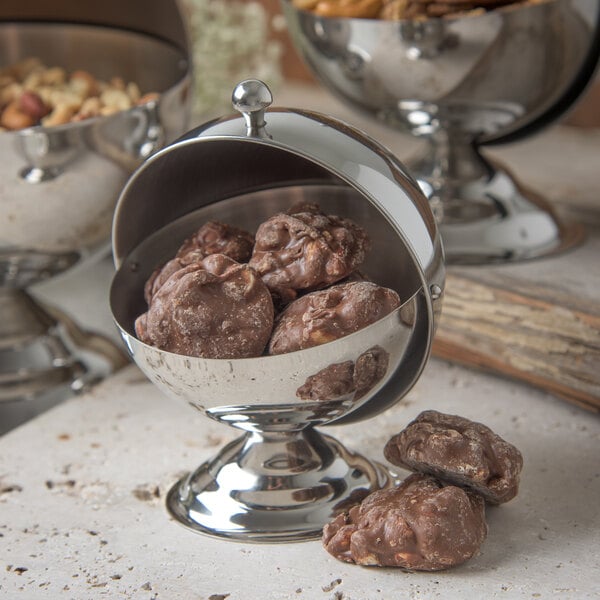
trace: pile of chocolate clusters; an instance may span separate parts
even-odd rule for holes
[[[340,560],[361,565],[399,567],[408,570],[437,571],[461,564],[477,554],[487,534],[485,503],[497,505],[507,502],[517,495],[523,460],[519,450],[501,438],[485,425],[461,417],[430,410],[422,413],[401,432],[390,439],[384,449],[384,455],[390,463],[415,472],[395,488],[376,491],[367,496],[362,503],[339,515],[324,528],[323,543],[327,551]]]
[[[382,318],[401,305],[400,297],[395,291],[364,279],[358,272],[371,245],[365,230],[349,219],[325,214],[315,204],[305,204],[272,216],[260,225],[255,234],[218,222],[208,222],[183,243],[173,258],[155,270],[145,285],[145,296],[149,309],[135,320],[135,331],[140,341],[167,351],[194,357],[231,359],[283,354],[312,347],[344,337]]]
[[[358,18],[392,20],[413,19],[418,20],[437,17],[456,17],[466,15],[473,16],[511,4],[535,3],[545,0],[292,0],[294,5],[298,8],[310,11],[320,16],[335,18]]]

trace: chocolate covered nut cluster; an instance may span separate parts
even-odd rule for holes
[[[517,494],[522,463],[521,453],[486,426],[455,415],[448,415],[434,411],[425,411],[385,445],[384,455],[391,463],[415,472],[394,489],[377,491],[367,496],[361,504],[338,516],[324,528],[323,543],[326,550],[340,560],[363,565],[394,566],[409,570],[436,571],[461,564],[476,554],[487,533],[484,509],[486,501],[493,504],[507,502]]]
[[[70,72],[59,66],[48,67],[37,58],[32,57],[0,69],[0,127],[5,130],[18,130],[38,125],[49,127],[84,120],[92,117],[109,115],[158,98],[158,94],[153,92],[142,95],[138,85],[134,82],[126,82],[118,76],[106,81],[100,80],[85,70],[77,70]]]
[[[359,505],[340,515],[324,527],[323,542],[327,551],[340,560],[366,566],[398,567],[409,570],[435,571],[461,564],[476,554],[487,534],[483,499],[477,495],[452,485],[446,485],[435,479],[423,474],[413,474],[395,488],[376,491],[366,497]]]
[[[544,0],[292,0],[294,5],[298,8],[313,12],[319,16],[337,18],[357,18],[391,20],[420,20],[438,17],[456,17],[466,15],[472,16],[512,4],[529,4],[538,3]]]
[[[382,287],[372,282],[359,281],[335,285],[323,290],[307,294],[288,305],[278,318],[269,345],[269,354],[276,355],[308,348],[339,339],[381,319],[400,305],[400,299],[397,293],[391,289]]]
[[[384,448],[384,455],[388,461],[395,465],[414,471],[424,472],[454,484],[469,488],[481,495],[491,504],[502,504],[517,496],[523,462],[521,454],[518,449],[493,432],[489,427],[462,417],[430,410],[423,412],[401,432],[390,439]]]
[[[253,269],[222,254],[212,254],[173,273],[153,295],[148,311],[136,320],[135,327],[137,336],[146,343],[174,353],[207,358],[241,358],[259,356],[268,342],[273,322],[273,304],[268,290]]]
[[[144,295],[149,310],[137,318],[135,325],[136,335],[144,342],[170,352],[206,358],[241,358],[281,354],[309,348],[341,338],[375,322],[401,306],[400,298],[395,291],[364,280],[363,276],[351,277],[365,259],[370,242],[364,229],[352,221],[335,215],[325,215],[315,204],[304,204],[275,215],[259,225],[256,234],[219,222],[208,222],[182,243],[175,256],[154,271],[145,284]],[[387,368],[388,356],[383,349],[371,349],[351,365],[350,384],[340,387],[361,395],[382,378]],[[332,399],[332,391],[322,396],[329,383],[310,380],[297,396],[303,399]]]
[[[363,263],[370,244],[365,231],[350,220],[333,215],[323,215],[315,206],[299,207],[293,214],[277,214],[259,226],[250,265],[256,269],[272,292],[284,302],[290,301],[297,297],[298,293],[320,289],[339,281],[348,276]]]
[[[200,227],[194,234],[184,241],[176,253],[175,257],[162,266],[155,270],[145,285],[145,300],[150,306],[153,295],[174,272],[186,266],[200,261],[205,257],[212,254],[222,254],[238,262],[246,262],[251,258],[254,241],[254,236],[248,232],[219,222],[209,221]]]

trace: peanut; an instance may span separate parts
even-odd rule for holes
[[[82,102],[82,98],[72,91],[67,88],[59,87],[58,88],[52,89],[49,95],[49,104],[54,107],[63,106],[68,106],[72,108],[74,113],[78,110]]]
[[[70,122],[75,112],[74,106],[68,105],[57,105],[49,115],[42,119],[42,125],[45,127],[49,127],[64,124]]]
[[[120,77],[114,77],[110,79],[109,83],[110,87],[114,88],[118,90],[124,91],[126,86],[124,80]]]
[[[72,120],[79,121],[101,115],[101,103],[99,98],[95,97],[85,99],[78,112],[74,116]]]
[[[53,67],[45,70],[42,74],[42,83],[49,85],[60,85],[66,83],[66,72],[63,68],[59,67]]]
[[[125,110],[131,108],[132,103],[126,92],[119,89],[107,89],[100,95],[100,99],[105,107],[115,108],[118,110]]]
[[[95,96],[99,94],[98,82],[91,74],[83,70],[77,70],[71,74],[70,81],[70,85],[74,91],[75,91],[84,98],[87,98],[91,96]]]
[[[23,91],[22,85],[18,83],[11,83],[0,90],[0,107],[7,105],[13,101],[18,100]]]
[[[10,71],[14,76],[17,80],[22,81],[33,71],[43,67],[43,65],[39,58],[31,57],[30,58],[26,58],[20,61],[9,68]]]
[[[140,100],[141,94],[140,90],[137,84],[133,82],[128,83],[126,88],[126,92],[130,99],[132,103],[136,103]]]
[[[25,77],[23,81],[23,88],[30,90],[34,90],[42,85],[42,80],[43,72],[40,70],[34,70]]]

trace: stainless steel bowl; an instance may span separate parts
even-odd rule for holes
[[[227,538],[254,541],[300,540],[319,536],[324,523],[351,501],[392,481],[385,469],[315,431],[315,425],[355,422],[370,417],[400,400],[418,379],[427,360],[444,288],[443,253],[433,216],[419,188],[393,156],[357,130],[323,115],[290,109],[263,110],[270,104],[270,94],[262,83],[250,80],[235,88],[235,105],[243,114],[203,125],[149,159],[134,175],[119,198],[113,229],[113,250],[118,270],[111,289],[111,309],[129,353],[147,376],[161,391],[214,419],[245,431],[244,435],[176,484],[168,495],[167,506],[174,517],[193,530]],[[268,217],[302,201],[316,201],[326,213],[346,216],[366,227],[374,246],[363,268],[373,280],[397,290],[404,304],[380,321],[338,341],[294,353],[237,360],[214,360],[176,355],[141,343],[134,334],[134,319],[145,310],[143,285],[155,267],[175,252],[182,240],[209,219],[253,230]],[[367,387],[337,396],[306,400],[298,396],[298,388],[335,365],[351,361],[355,368],[365,357],[379,360],[378,376]]]
[[[581,239],[577,232],[561,224],[540,196],[518,184],[507,170],[483,157],[480,146],[517,140],[534,132],[561,116],[581,94],[594,72],[600,52],[600,0],[558,0],[510,6],[479,15],[412,21],[391,21],[343,18],[325,18],[295,8],[289,0],[283,0],[283,8],[294,44],[321,84],[353,108],[389,125],[428,140],[424,152],[406,163],[429,199],[440,226],[448,263],[475,263],[526,259],[554,252]]]
[[[77,342],[69,337],[64,327],[29,295],[26,288],[44,279],[55,276],[104,251],[108,252],[113,211],[119,195],[129,176],[148,156],[183,133],[188,126],[191,70],[188,58],[182,50],[156,37],[115,28],[69,23],[12,22],[0,24],[0,64],[7,67],[26,57],[39,57],[47,66],[60,66],[69,71],[84,69],[104,81],[116,76],[138,83],[143,92],[160,92],[160,99],[115,114],[49,128],[40,126],[18,131],[0,132],[0,273],[0,401],[30,398],[60,386],[78,389],[90,378],[98,375],[77,351]],[[110,363],[97,368],[111,369]]]

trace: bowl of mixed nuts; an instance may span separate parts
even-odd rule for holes
[[[113,211],[121,190],[131,173],[151,154],[187,130],[190,108],[191,67],[184,41],[180,46],[161,37],[122,28],[75,22],[11,21],[0,19],[0,205],[0,307],[3,319],[0,331],[0,401],[33,397],[59,385],[81,385],[81,374],[86,372],[81,358],[72,356],[73,341],[57,340],[57,324],[26,291],[29,286],[63,272],[91,257],[108,251]]]

